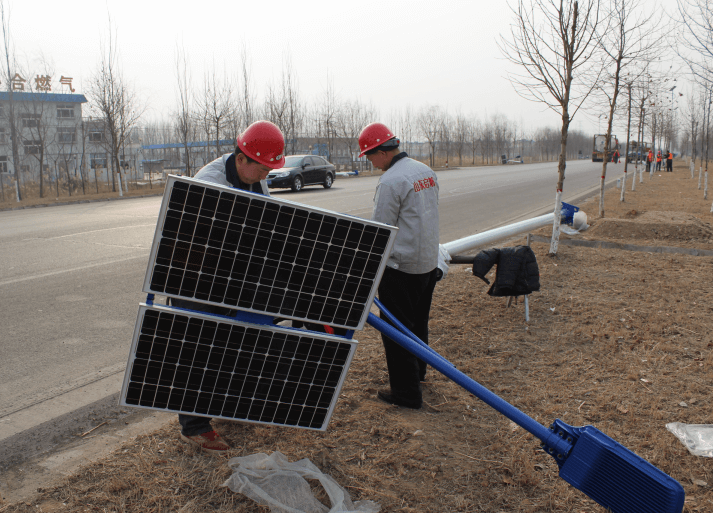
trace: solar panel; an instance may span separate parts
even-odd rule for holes
[[[271,325],[254,325],[208,314],[160,306],[141,304],[120,399],[122,405],[202,416],[318,430],[325,430],[333,411],[358,342],[340,337]]]
[[[393,243],[397,228],[367,220],[189,178],[170,176],[167,183],[144,285],[144,291],[237,309],[352,329],[362,329]]]

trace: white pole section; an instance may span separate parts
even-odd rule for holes
[[[487,231],[443,244],[443,247],[447,250],[450,255],[457,255],[462,254],[476,248],[488,245],[515,235],[546,226],[554,221],[554,213],[549,213],[541,216]]]

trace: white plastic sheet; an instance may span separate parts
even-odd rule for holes
[[[331,477],[323,473],[307,458],[292,463],[281,453],[276,451],[270,457],[263,453],[229,459],[228,465],[235,471],[223,485],[228,487],[233,491],[244,495],[262,505],[269,506],[271,513],[377,513],[381,509],[379,504],[368,500],[352,502],[349,493]],[[331,503],[331,510],[315,498],[306,479],[314,479],[319,481],[327,493]]]
[[[696,456],[713,457],[713,425],[676,423],[666,424],[666,428],[684,444],[691,454]]]

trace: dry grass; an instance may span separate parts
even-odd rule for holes
[[[713,257],[675,256],[562,246],[556,258],[547,257],[547,244],[534,244],[541,272],[542,291],[531,296],[531,322],[525,324],[522,304],[506,309],[505,299],[486,296],[486,284],[472,276],[466,266],[453,266],[447,280],[437,287],[431,321],[431,344],[468,374],[545,425],[558,417],[573,425],[592,424],[679,480],[687,492],[685,512],[713,511],[712,489],[693,484],[694,479],[713,484],[712,460],[692,456],[665,428],[666,422],[713,423],[710,399],[713,358],[711,333]],[[361,342],[328,432],[321,433],[215,421],[215,425],[234,448],[228,457],[280,450],[292,461],[306,457],[348,489],[354,498],[376,500],[386,512],[597,512],[603,509],[557,477],[556,463],[539,449],[535,439],[447,379],[431,371],[424,395],[429,406],[418,412],[389,406],[376,400],[376,390],[388,385],[379,334],[369,327],[355,337]],[[262,512],[268,511],[219,485],[229,476],[227,460],[204,455],[179,440],[177,422],[162,430],[127,442],[122,449],[25,502],[0,507],[2,513],[38,511],[195,512],[203,511]],[[607,216],[622,219],[631,211],[686,212],[711,227],[710,204],[687,175],[679,171],[640,183],[621,205],[616,190],[608,192]],[[591,216],[596,210],[592,203],[582,207]],[[666,246],[684,241],[669,236]],[[596,238],[597,219],[589,237]],[[661,218],[661,230],[671,229]],[[637,239],[633,243],[663,242]]]

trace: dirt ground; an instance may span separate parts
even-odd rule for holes
[[[488,297],[486,284],[473,276],[469,266],[453,265],[446,280],[436,288],[430,326],[431,345],[465,373],[548,427],[556,417],[574,426],[591,424],[677,479],[686,490],[686,512],[713,511],[713,460],[692,456],[664,426],[670,422],[712,424],[711,399],[713,363],[712,296],[713,257],[679,255],[561,246],[556,257],[548,257],[548,244],[532,243],[540,268],[542,290],[530,296],[530,322],[525,322],[522,301],[508,309],[505,298]],[[376,391],[389,386],[379,334],[370,327],[354,335],[360,344],[328,431],[323,433],[215,421],[215,427],[234,448],[224,459],[205,455],[179,440],[177,422],[149,435],[129,440],[112,456],[84,467],[80,472],[22,502],[0,506],[0,513],[67,511],[147,512],[182,511],[267,512],[250,500],[221,486],[230,473],[228,457],[280,451],[292,461],[306,457],[350,491],[353,499],[369,499],[380,503],[384,512],[599,512],[603,509],[557,476],[557,466],[533,437],[441,375],[430,370],[424,390],[426,406],[417,412],[377,401]],[[658,173],[626,194],[626,201],[620,204],[618,188],[607,190],[606,219],[597,219],[597,203],[591,200],[579,206],[589,215],[590,230],[573,238],[713,249],[713,216],[710,204],[682,161],[672,173]],[[547,227],[537,233],[549,236]]]

